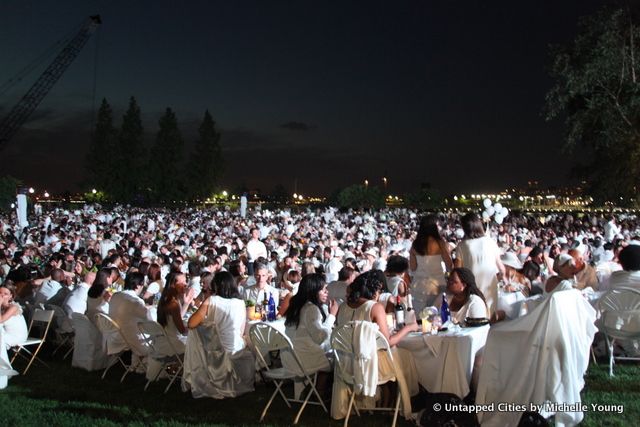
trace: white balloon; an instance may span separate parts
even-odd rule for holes
[[[490,215],[486,210],[482,212],[482,217],[484,221],[489,220],[489,219],[491,215]]]
[[[496,223],[500,225],[501,224],[503,223],[503,219],[505,219],[503,217],[498,215],[494,218]]]
[[[509,212],[508,208],[504,207],[503,206],[500,212],[500,214],[503,218],[504,217],[508,216]]]
[[[491,205],[491,200],[487,198],[483,200],[483,205],[485,208],[489,208]]]
[[[494,206],[496,212],[500,212],[501,211],[503,206],[502,207],[501,203],[496,203]]]
[[[486,212],[487,212],[489,216],[493,216],[494,215],[496,211],[495,211],[494,207],[490,206],[486,209],[485,213]]]

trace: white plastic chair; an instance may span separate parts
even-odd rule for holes
[[[44,310],[36,309],[32,316],[28,332],[28,338],[23,342],[14,347],[15,352],[11,361],[12,365],[18,355],[30,361],[22,374],[25,375],[34,361],[37,360],[48,368],[48,365],[39,358],[37,356],[46,339],[54,314],[54,310]],[[32,334],[34,331],[34,325],[44,327],[43,331],[40,337],[33,337]],[[32,352],[25,347],[29,346],[33,346],[37,345],[36,349]],[[21,354],[21,351],[26,352],[30,357],[25,356]]]
[[[631,341],[640,339],[640,290],[629,288],[617,288],[609,291],[599,300],[599,309],[601,313],[601,319],[600,326],[605,336],[609,352],[609,375],[613,376],[613,367],[615,359],[622,360],[640,360],[640,357],[618,356],[614,356],[614,346],[616,340],[627,340]]]
[[[126,347],[122,350],[109,355],[111,360],[108,362],[107,366],[101,378],[104,379],[109,369],[118,361],[125,369],[125,371],[119,382],[123,382],[126,377],[131,371],[136,371],[141,365],[145,365],[140,357],[135,365],[125,363],[122,357],[125,352],[131,349],[131,346],[122,332],[118,324],[114,320],[104,313],[97,313],[95,318],[98,329],[102,332],[103,336],[107,341],[115,335],[119,336],[126,345]],[[108,343],[106,348],[109,348]]]
[[[316,387],[317,376],[319,371],[311,372],[306,371],[296,352],[289,338],[274,327],[266,323],[261,322],[252,325],[249,334],[251,340],[256,350],[256,354],[261,366],[265,369],[264,376],[275,383],[276,389],[271,396],[266,405],[262,413],[260,420],[262,422],[266,414],[277,394],[281,396],[289,408],[291,408],[290,403],[302,403],[302,404],[294,419],[294,425],[297,424],[307,404],[312,404],[321,405],[324,411],[329,413]],[[299,370],[304,375],[299,375],[295,373],[288,371],[284,368],[271,368],[264,358],[264,354],[277,351],[284,352],[289,352],[295,361]],[[310,388],[303,400],[292,398],[288,398],[282,390],[282,386],[286,380],[297,381],[303,381],[303,385],[308,386]],[[310,400],[312,394],[315,394],[317,401]]]
[[[161,368],[153,379],[148,379],[144,388],[145,392],[151,382],[156,381],[161,372],[171,363],[178,363],[178,368],[174,374],[170,376],[170,381],[164,391],[166,393],[174,382],[182,373],[184,367],[180,353],[176,349],[167,335],[165,329],[157,322],[151,321],[138,322],[138,327],[146,344],[150,347],[149,357],[153,358],[161,363]],[[160,351],[158,343],[162,342],[168,345],[163,351]]]
[[[334,352],[336,364],[335,369],[336,374],[348,387],[350,399],[344,423],[347,427],[352,407],[359,416],[359,412],[355,400],[356,395],[355,388],[358,385],[354,374],[361,360],[357,355],[354,346],[354,331],[358,321],[352,321],[340,327],[333,332],[331,339],[331,346]],[[394,377],[399,378],[388,341],[380,331],[376,331],[376,345],[378,352],[382,351],[387,353],[390,361],[394,369]],[[394,414],[393,419],[392,426],[395,427],[401,402],[401,394],[399,389],[394,407],[386,407],[366,408],[366,410],[374,411],[393,411]],[[379,379],[378,385],[384,384],[390,381],[389,379]]]

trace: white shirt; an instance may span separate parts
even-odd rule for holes
[[[44,303],[48,301],[56,295],[62,289],[62,285],[58,282],[53,280],[48,280],[42,284],[39,290],[37,291],[35,301],[36,304],[40,303]]]
[[[276,305],[279,298],[279,290],[270,285],[266,285],[263,290],[259,289],[257,285],[255,285],[245,289],[244,294],[244,301],[250,300],[254,301],[257,305],[261,305],[264,301],[265,291],[267,294],[267,300],[269,297],[269,295],[273,295],[274,300],[276,301]]]
[[[267,250],[265,245],[261,241],[252,239],[248,242],[246,247],[249,258],[249,263],[254,261],[261,256],[267,258],[268,256]]]
[[[85,314],[87,307],[87,295],[90,285],[86,283],[82,282],[76,286],[74,290],[69,293],[63,305],[63,308],[69,317],[70,319],[73,312]]]
[[[100,253],[102,258],[105,259],[109,254],[109,250],[115,249],[116,245],[112,240],[108,239],[105,239],[100,242]]]

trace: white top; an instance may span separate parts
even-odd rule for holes
[[[486,304],[484,302],[478,295],[471,294],[467,303],[460,308],[457,312],[451,312],[453,320],[457,323],[462,323],[467,318],[489,318],[489,315]]]
[[[291,339],[293,346],[301,361],[305,370],[309,373],[319,370],[330,370],[330,365],[325,353],[331,352],[330,343],[330,337],[336,318],[332,314],[326,315],[324,322],[319,308],[310,302],[307,302],[301,309],[299,323],[297,327],[294,325],[286,327],[285,333]],[[282,359],[283,367],[292,372],[301,373],[292,357],[289,353],[282,353]]]
[[[499,254],[499,249],[495,241],[489,237],[484,236],[479,238],[462,240],[457,248],[457,256],[462,262],[462,266],[471,270],[475,277],[477,286],[485,297],[487,305],[490,311],[493,312],[497,303],[497,277],[498,269],[496,261]]]
[[[267,258],[268,258],[268,255],[266,247],[261,241],[252,239],[248,242],[246,247],[249,260],[250,263],[254,261],[261,256]]]
[[[22,313],[22,308],[16,303],[13,304],[18,306],[18,313],[5,321],[4,323],[0,324],[4,329],[3,341],[7,349],[23,342],[28,338],[28,332],[27,325]]]
[[[400,276],[392,276],[387,279],[387,287],[389,291],[390,294],[394,296],[398,296],[398,290],[399,286],[403,281],[402,277]]]
[[[361,320],[366,321],[372,321],[371,315],[371,311],[373,307],[377,302],[373,300],[369,300],[364,303],[355,309],[348,306],[346,302],[340,305],[337,317],[336,323],[340,326],[344,325],[352,321],[357,321]]]
[[[279,291],[274,287],[270,285],[266,285],[262,290],[258,288],[256,285],[249,287],[244,290],[244,301],[250,300],[254,301],[258,305],[262,305],[264,300],[265,292],[267,293],[267,300],[269,299],[269,295],[273,295],[274,300],[277,306],[279,298]]]
[[[133,352],[139,355],[144,355],[148,353],[148,349],[144,343],[140,340],[139,335],[138,322],[148,320],[153,320],[152,315],[145,305],[144,301],[132,290],[124,290],[113,295],[109,304],[109,316],[119,325],[123,335],[132,348]]]
[[[244,349],[245,345],[243,337],[246,319],[246,310],[244,301],[235,298],[229,299],[211,295],[207,314],[202,324],[204,326],[216,326],[217,331],[222,347],[228,352],[235,353]]]
[[[36,304],[41,303],[45,303],[53,297],[62,289],[62,285],[58,282],[53,280],[48,280],[43,283],[38,291],[37,290],[35,301]]]
[[[95,315],[98,313],[109,314],[109,303],[102,298],[102,295],[97,298],[92,298],[88,297],[86,304],[87,306],[85,314],[93,323],[95,320]]]
[[[90,285],[84,282],[77,285],[73,291],[68,294],[64,303],[63,308],[69,317],[75,312],[83,314],[87,311],[87,295]]]

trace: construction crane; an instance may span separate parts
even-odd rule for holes
[[[95,15],[89,17],[83,24],[81,28],[60,52],[23,97],[12,109],[4,119],[0,125],[0,150],[15,135],[46,96],[55,84],[78,55],[88,40],[97,29],[101,23],[101,19],[99,15]]]

